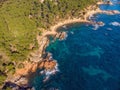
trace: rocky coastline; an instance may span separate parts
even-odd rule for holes
[[[42,35],[37,35],[38,47],[40,47],[36,51],[31,53],[28,57],[28,60],[22,63],[23,67],[23,68],[18,69],[17,67],[15,74],[12,76],[7,78],[7,79],[3,87],[3,90],[6,90],[7,87],[10,87],[14,89],[12,90],[34,90],[34,89],[29,83],[29,79],[35,76],[36,75],[36,71],[39,70],[41,71],[40,74],[45,74],[47,70],[48,71],[52,72],[52,74],[54,74],[58,71],[56,67],[58,66],[57,61],[53,59],[51,54],[45,51],[46,48],[49,44],[50,43],[49,36],[53,36],[54,40],[58,38],[61,40],[65,39],[66,33],[67,32],[57,31],[58,28],[62,26],[65,27],[66,24],[68,24],[80,22],[84,22],[92,24],[96,24],[103,25],[103,23],[101,22],[93,22],[88,20],[88,18],[92,15],[99,13],[104,13],[110,15],[116,14],[120,14],[120,12],[115,10],[109,11],[103,11],[99,9],[98,5],[103,4],[105,3],[101,2],[98,2],[97,5],[87,7],[83,12],[82,10],[82,17],[76,18],[74,18],[58,22],[56,25],[51,26],[49,31],[44,29],[42,29]],[[48,79],[50,78],[46,77],[43,81],[44,82]],[[112,5],[111,3],[110,5]],[[41,28],[40,29],[41,31]]]

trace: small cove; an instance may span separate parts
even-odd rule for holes
[[[85,23],[78,23],[66,25],[66,28],[59,28],[59,29],[67,32],[67,36],[65,40],[60,40],[58,39],[53,42],[52,41],[46,49],[46,51],[52,53],[54,59],[56,59],[59,65],[59,70],[60,70],[57,74],[52,76],[50,80],[44,84],[41,79],[41,77],[37,76],[33,83],[36,89],[37,90],[41,90],[41,88],[44,88],[44,90],[49,90],[49,88],[54,88],[62,90],[119,90],[120,88],[120,37],[120,16],[119,14],[115,15],[97,14],[91,18],[91,20],[96,21],[100,21],[104,22],[105,26],[96,26]],[[113,6],[106,5],[102,5],[99,7],[103,10],[111,10],[111,8],[114,10],[120,10],[120,9],[119,5],[115,3]]]

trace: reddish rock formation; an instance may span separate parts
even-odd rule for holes
[[[43,66],[46,70],[51,70],[55,68],[56,64],[56,62],[54,61],[45,61],[45,62]]]
[[[11,78],[14,78],[9,80],[8,78],[7,82],[9,82],[9,81],[16,84],[17,85],[24,86],[28,85],[29,81],[29,78],[34,77],[34,76],[36,73],[37,69],[50,70],[56,69],[55,68],[57,64],[57,62],[53,60],[48,60],[51,58],[47,57],[46,59],[43,59],[43,61],[39,63],[32,62],[28,61],[30,62],[27,61],[23,63],[24,65],[24,67],[20,69],[16,69],[16,71],[14,75],[15,76]]]
[[[31,73],[35,73],[37,69],[43,69],[50,70],[54,69],[56,65],[56,61],[52,60],[43,60],[42,62],[38,64],[38,63],[25,62],[24,64],[24,68],[20,69],[16,69],[16,74],[15,72],[14,76],[27,76]]]

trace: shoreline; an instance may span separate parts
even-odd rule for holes
[[[91,23],[95,24],[89,20],[89,16],[90,17],[96,14],[108,14],[109,15],[120,14],[120,12],[116,10],[111,10],[105,11],[107,10],[101,10],[99,7],[95,6],[90,6],[87,8],[88,9],[84,11],[87,12],[85,15],[81,15],[83,16],[83,18],[79,17],[80,18],[67,19],[59,22],[58,20],[58,23],[50,27],[50,31],[49,31],[46,30],[42,32],[42,37],[45,37],[47,35],[52,35],[53,33],[53,35],[57,33],[57,30],[58,28],[63,26],[66,25],[74,23],[89,23],[93,24]],[[98,6],[103,4],[107,4],[112,5],[110,1],[110,4],[105,2],[97,2],[97,4]],[[92,9],[97,8],[94,10]]]
[[[96,10],[89,10],[83,17],[85,19],[80,18],[82,17],[79,18],[68,19],[63,21],[61,21],[54,25],[50,27],[50,31],[43,32],[42,35],[43,37],[49,34],[56,34],[57,33],[57,29],[62,26],[69,24],[76,23],[83,23],[81,22],[86,23],[93,23],[87,19],[92,15],[100,13],[102,13],[102,9],[101,11],[98,7]]]
[[[27,78],[31,76],[30,75],[35,73],[37,69],[44,68],[46,71],[47,69],[48,68],[53,68],[53,70],[55,66],[56,68],[57,62],[53,59],[50,62],[49,59],[48,57],[46,61],[46,56],[47,58],[46,54],[45,49],[49,44],[49,42],[50,42],[48,37],[46,36],[52,35],[58,38],[62,38],[61,37],[61,35],[65,33],[61,32],[63,33],[59,32],[61,33],[57,32],[57,30],[58,28],[63,26],[66,25],[74,23],[88,23],[95,24],[89,20],[87,19],[93,15],[100,13],[104,13],[109,14],[117,13],[119,12],[107,11],[103,11],[98,8],[100,7],[93,6],[89,6],[85,12],[87,12],[84,16],[83,14],[83,19],[82,17],[78,18],[69,19],[61,21],[54,25],[50,27],[50,31],[43,29],[43,31],[41,35],[37,35],[38,47],[39,47],[38,50],[32,53],[31,54],[29,58],[29,61],[27,61],[23,62],[23,63],[25,67],[21,69],[16,69],[16,73],[13,75],[15,79],[13,81],[12,78],[7,79],[6,82],[12,81],[10,82],[17,84],[15,85],[24,86],[26,87],[27,84],[29,87],[28,83],[28,79],[30,78]],[[96,5],[100,5],[104,3],[102,2],[99,3],[99,4]],[[52,63],[51,67],[48,65],[50,63],[48,62]],[[22,78],[23,76],[26,76],[26,78]],[[62,37],[63,38],[64,38],[64,34]],[[23,84],[20,83],[24,82],[23,83]],[[45,63],[43,63],[44,61]],[[47,64],[45,64],[46,62]],[[22,79],[21,81],[21,77]],[[16,81],[17,79],[17,83]]]

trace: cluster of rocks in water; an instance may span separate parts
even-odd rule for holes
[[[106,4],[113,5],[111,1],[109,0],[108,0],[103,4]]]
[[[99,0],[98,4],[97,2],[98,5],[103,4],[113,5],[113,3],[109,0]]]

